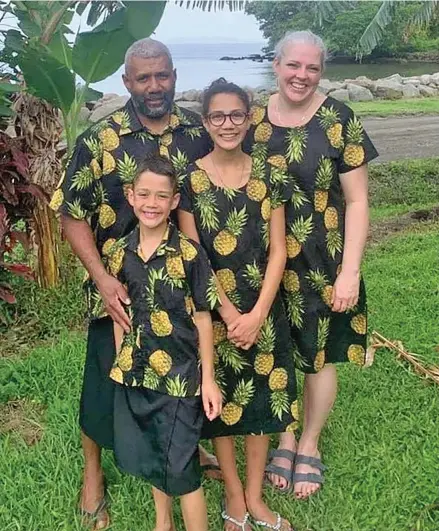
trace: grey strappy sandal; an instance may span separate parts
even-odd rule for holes
[[[293,477],[293,486],[300,482],[306,482],[319,484],[323,486],[324,478],[323,474],[326,469],[322,462],[320,458],[313,457],[300,454],[297,454],[295,462],[295,466],[302,464],[306,464],[311,466],[319,470],[319,473],[296,473],[294,470]]]
[[[270,462],[265,469],[265,474],[274,474],[283,478],[287,481],[288,485],[287,487],[283,488],[278,487],[272,484],[273,483],[266,478],[266,483],[268,483],[276,489],[282,493],[286,493],[290,492],[292,487],[293,473],[293,468],[296,457],[296,453],[290,450],[284,449],[276,449],[274,450],[270,450],[268,457]],[[272,460],[276,458],[285,458],[291,462],[291,467],[287,468],[272,464]]]

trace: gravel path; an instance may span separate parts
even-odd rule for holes
[[[439,115],[429,116],[423,116],[392,117],[384,118],[363,118],[362,121],[366,130],[380,153],[380,157],[373,162],[381,162],[398,160],[410,158],[422,158],[439,156]]]

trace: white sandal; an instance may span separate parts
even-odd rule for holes
[[[226,521],[230,522],[236,526],[240,531],[246,531],[246,527],[245,526],[250,523],[249,522],[250,516],[248,512],[246,512],[246,513],[243,520],[239,521],[227,514],[225,509],[223,509],[221,513],[221,516],[224,521]]]

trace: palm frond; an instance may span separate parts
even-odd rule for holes
[[[439,14],[439,0],[428,0],[430,1],[423,2],[422,5],[417,12],[411,19],[409,22],[410,25],[414,25],[423,26],[429,24],[437,12]]]
[[[380,42],[385,32],[386,28],[392,21],[396,6],[400,2],[393,0],[384,0],[376,14],[365,30],[360,39],[358,44],[357,59],[361,59],[364,54],[369,54]]]
[[[357,2],[353,1],[345,0],[336,1],[330,0],[323,0],[325,1],[314,2],[311,4],[315,12],[316,21],[319,27],[323,27],[324,23],[330,20],[337,14],[343,11],[349,10],[355,8]]]
[[[210,12],[213,11],[221,11],[227,8],[230,11],[242,11],[245,7],[249,0],[212,0],[208,1],[202,0],[174,0],[177,5],[181,7],[185,7],[187,9],[199,9]]]

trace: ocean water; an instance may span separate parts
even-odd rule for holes
[[[201,89],[205,87],[213,80],[219,77],[223,77],[240,85],[246,85],[251,87],[268,86],[274,81],[271,65],[268,61],[260,63],[249,60],[231,61],[220,61],[221,56],[230,56],[237,57],[260,53],[264,43],[242,43],[238,44],[230,43],[219,44],[213,43],[194,44],[182,43],[169,46],[177,73],[177,91],[183,91],[191,89]],[[103,81],[92,86],[96,89],[106,93],[111,92],[124,95],[125,89],[121,78],[123,71],[123,66],[119,71]]]
[[[219,61],[222,56],[237,57],[260,53],[265,43],[209,43],[197,44],[183,43],[169,45],[177,72],[177,91],[183,91],[191,89],[203,89],[213,80],[219,77],[223,77],[240,85],[254,88],[261,87],[267,88],[274,86],[274,76],[271,63],[267,61],[261,63],[248,60],[226,61]],[[338,81],[363,75],[373,79],[382,78],[395,73],[399,73],[404,76],[428,74],[439,72],[439,63],[414,62],[400,63],[390,63],[381,64],[328,64],[323,77]],[[120,70],[105,80],[94,85],[97,90],[107,93],[126,94],[122,80],[123,66]]]

